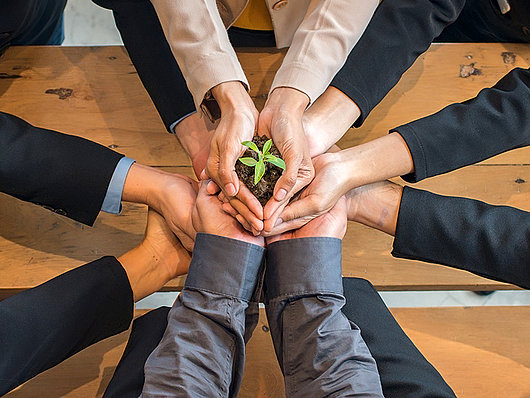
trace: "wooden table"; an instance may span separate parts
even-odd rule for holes
[[[0,59],[0,109],[21,117],[36,125],[82,136],[113,148],[145,164],[175,172],[191,175],[190,163],[175,138],[166,132],[125,51],[119,47],[11,47]],[[119,255],[131,248],[141,240],[145,223],[145,207],[127,203],[121,216],[101,214],[94,228],[89,228],[35,206],[0,195],[0,296],[5,296],[33,286],[74,267],[105,255]],[[473,97],[483,88],[492,85],[514,67],[530,67],[530,46],[522,44],[450,44],[432,46],[403,77],[399,83],[371,114],[362,128],[349,131],[339,143],[342,148],[359,144],[386,134],[391,128],[434,112],[451,103]],[[344,245],[344,275],[368,278],[379,290],[436,290],[455,289],[488,290],[509,289],[513,287],[449,268],[391,257],[392,237],[350,222]],[[500,155],[477,165],[427,180],[415,185],[442,194],[466,196],[498,204],[508,204],[530,211],[530,148],[524,148]],[[273,50],[253,50],[243,49],[237,53],[248,75],[255,101],[262,105],[275,71],[279,66],[284,53]],[[471,63],[483,73],[465,78],[460,77],[460,67]],[[71,95],[64,98],[45,91],[60,88],[72,89]],[[508,50],[516,55],[514,64],[506,64],[501,54]],[[182,278],[166,285],[165,290],[178,290],[182,285]]]

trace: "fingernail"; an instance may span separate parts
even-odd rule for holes
[[[284,189],[280,189],[277,193],[276,195],[276,199],[277,201],[281,201],[286,197],[287,193],[288,192]]]
[[[233,196],[236,194],[235,186],[231,183],[230,183],[226,185],[225,188],[228,194],[228,195]]]
[[[280,218],[278,218],[275,224],[275,227],[281,224],[282,222],[283,224],[283,220]]]

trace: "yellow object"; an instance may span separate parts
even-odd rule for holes
[[[235,27],[252,30],[270,31],[274,30],[269,12],[265,0],[250,0],[242,13],[233,25]]]

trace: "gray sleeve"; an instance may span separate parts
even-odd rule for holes
[[[276,242],[268,246],[267,259],[267,268],[264,287],[267,315],[277,357],[284,376],[287,397],[383,397],[382,389],[376,363],[361,336],[359,328],[347,319],[341,311],[345,303],[342,289],[341,266],[341,240],[333,238],[303,238]]]
[[[258,246],[240,241],[207,234],[197,234],[193,256],[185,286],[168,315],[168,326],[160,343],[149,357],[145,365],[145,381],[141,397],[171,397],[175,396],[212,397],[229,397],[236,396],[240,387],[243,373],[246,331],[249,327],[247,314],[250,307],[255,308],[254,295],[258,282],[265,249]]]

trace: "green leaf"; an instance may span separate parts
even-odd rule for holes
[[[263,154],[266,155],[268,154],[271,148],[272,144],[272,139],[270,139],[264,144],[263,149]]]
[[[243,141],[242,144],[243,145],[248,147],[258,153],[260,153],[260,152],[257,146],[254,142],[250,141]]]
[[[254,158],[248,157],[242,157],[244,158],[239,158],[239,161],[244,164],[248,166],[253,167],[257,164],[257,162]]]
[[[286,166],[284,161],[281,159],[277,157],[273,156],[273,159],[265,159],[265,160],[282,169],[285,170]]]
[[[259,161],[256,165],[255,170],[254,183],[255,185],[260,181],[263,176],[265,172],[265,165],[263,161]]]

